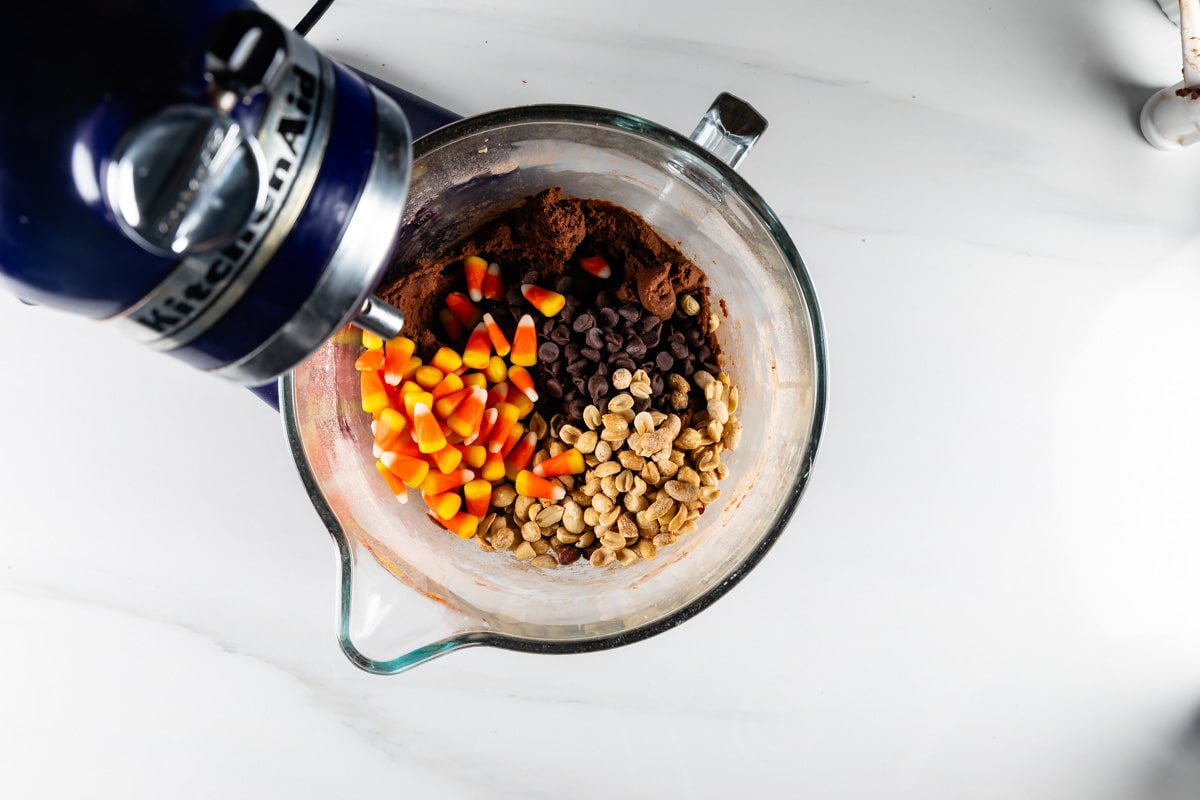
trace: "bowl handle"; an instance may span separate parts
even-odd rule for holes
[[[765,130],[767,126],[767,120],[746,102],[728,93],[720,93],[690,135],[690,139],[703,147],[732,168],[736,169]]]

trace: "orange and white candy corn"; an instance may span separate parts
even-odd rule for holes
[[[449,530],[464,540],[470,539],[475,535],[478,528],[479,519],[470,513],[464,512],[460,512],[447,520],[442,520],[442,524]]]
[[[531,315],[525,314],[519,320],[513,340],[510,356],[510,364],[527,367],[535,366],[537,360],[537,345],[535,324]]]
[[[462,505],[462,497],[456,492],[451,491],[439,494],[433,494],[423,493],[423,498],[430,509],[442,520],[448,520],[458,513]]]
[[[378,371],[365,371],[360,373],[361,395],[361,406],[364,412],[373,413],[387,407],[390,401],[382,379]]]
[[[376,460],[376,467],[379,472],[399,502],[403,503],[407,503],[408,498],[407,493],[407,489],[403,482],[380,461]]]
[[[390,406],[381,410],[374,427],[374,444],[384,450],[390,450],[409,423],[407,418],[396,409]]]
[[[580,259],[580,265],[583,270],[598,278],[603,279],[611,278],[612,272],[611,268],[602,256],[596,255],[597,256],[584,257]]]
[[[463,486],[463,493],[466,503],[466,509],[471,515],[481,518],[487,515],[492,491],[492,483],[483,479],[474,479]]]
[[[531,401],[535,402],[540,398],[535,388],[533,379],[527,369],[518,365],[514,365],[508,370],[507,377],[509,382],[518,389]]]
[[[521,289],[523,296],[546,317],[553,317],[561,311],[565,304],[565,298],[562,294],[531,284],[522,284]]]
[[[510,390],[507,401],[518,408],[518,419],[523,419],[529,415],[533,410],[535,406],[533,401],[520,391]]]
[[[385,356],[384,375],[385,382],[394,386],[401,382],[413,358],[412,357],[415,350],[415,342],[405,337],[397,337],[387,341],[384,347]]]
[[[431,394],[435,402],[444,397],[462,390],[465,386],[461,377],[452,372],[445,375],[441,382],[431,390]]]
[[[401,479],[406,486],[413,488],[420,487],[430,473],[430,466],[425,460],[400,454],[395,452],[388,451],[383,453],[379,460],[388,470]]]
[[[420,485],[421,491],[433,495],[445,493],[459,488],[475,478],[475,472],[468,469],[460,468],[447,473],[443,473],[436,471],[430,471]]]
[[[442,419],[448,419],[463,401],[472,394],[473,387],[464,387],[458,391],[437,399],[434,403],[434,410],[436,415]]]
[[[483,280],[482,287],[482,294],[484,298],[495,301],[503,300],[505,292],[502,280],[500,266],[496,263],[491,263],[488,267]]]
[[[413,432],[421,453],[432,454],[446,447],[447,441],[440,425],[429,405],[424,402],[417,401],[413,407]]]
[[[521,471],[527,469],[536,449],[537,437],[535,433],[530,432],[523,435],[520,441],[508,455],[505,459],[505,473],[509,480],[514,480]]]
[[[490,431],[487,444],[489,452],[500,453],[512,429],[517,422],[519,412],[515,406],[506,402],[500,402],[495,406],[498,416]]]
[[[563,487],[537,475],[527,470],[521,470],[514,481],[515,488],[518,495],[556,501],[564,499],[566,492]]]
[[[543,477],[555,477],[563,475],[581,474],[585,469],[585,462],[583,453],[574,447],[537,464],[533,469],[534,474]]]
[[[462,364],[472,369],[482,370],[487,367],[491,354],[491,344],[486,325],[481,321],[472,332],[462,354]]]
[[[464,261],[465,278],[469,296],[475,303],[483,300],[483,285],[488,266],[485,260],[477,256],[468,256]]]
[[[430,360],[430,365],[439,369],[446,374],[456,372],[462,365],[462,360],[460,355],[453,350],[447,347],[441,347]]]
[[[463,459],[463,453],[454,445],[448,444],[444,449],[430,455],[439,472],[448,473],[459,467]]]
[[[502,458],[507,459],[512,452],[522,439],[525,433],[524,425],[517,421],[511,428],[507,437],[499,452]]]
[[[430,391],[440,383],[446,374],[437,367],[430,364],[420,366],[414,373],[413,379],[421,388]]]
[[[508,355],[511,349],[510,343],[490,313],[484,313],[481,320],[485,323],[493,347],[497,355],[502,357]]]
[[[468,445],[478,442],[486,448],[486,444],[491,430],[498,418],[498,412],[494,407],[486,408],[477,434],[470,437],[470,441],[465,441]]]
[[[354,364],[356,370],[361,371],[378,371],[384,367],[384,352],[382,348],[376,348],[364,351],[356,360]]]
[[[447,424],[452,431],[462,437],[464,441],[469,444],[474,442],[473,435],[476,435],[481,425],[485,407],[487,393],[479,387],[470,387],[468,396],[464,398],[446,419]]]
[[[447,308],[466,332],[473,329],[482,318],[481,311],[467,296],[455,291],[447,295],[445,302]]]
[[[402,401],[405,413],[411,421],[415,422],[415,408],[418,403],[422,403],[431,409],[434,404],[431,393],[425,391],[418,386],[415,390],[411,390],[405,391],[402,385]],[[416,434],[414,429],[414,439]]]
[[[506,473],[506,469],[503,456],[497,452],[488,452],[484,465],[481,470],[481,477],[486,480],[492,483],[496,483],[504,478]]]

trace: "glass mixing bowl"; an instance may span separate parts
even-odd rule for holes
[[[707,508],[694,532],[661,549],[653,560],[596,569],[582,562],[555,570],[539,570],[506,554],[485,552],[434,524],[419,498],[401,506],[375,470],[369,416],[360,409],[358,374],[352,365],[361,347],[356,336],[336,337],[280,382],[284,424],[300,475],[341,556],[340,643],[348,657],[367,672],[394,673],[465,646],[486,645],[540,653],[582,652],[629,644],[686,621],[725,593],[759,562],[786,527],[809,477],[823,421],[826,398],[825,347],[817,300],[799,254],[774,213],[732,168],[757,137],[753,111],[723,94],[689,139],[644,119],[590,107],[540,106],[505,110],[459,121],[416,141],[403,225],[396,239],[394,264],[407,263],[418,253],[449,246],[526,196],[557,186],[567,195],[607,200],[640,214],[706,272],[714,297],[723,299],[727,313],[718,331],[726,370],[740,389],[741,444],[722,458],[730,469],[719,500]]]

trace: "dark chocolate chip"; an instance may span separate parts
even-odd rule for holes
[[[544,385],[547,392],[551,397],[560,398],[563,396],[563,383],[557,378],[551,378],[546,380]]]
[[[633,409],[636,413],[648,410],[651,406],[651,398],[634,398]]]
[[[653,328],[658,327],[661,321],[659,317],[653,314],[646,314],[641,317],[638,327],[640,331],[645,332]]]
[[[568,412],[571,418],[577,420],[582,418],[584,410],[587,405],[586,401],[581,397],[577,397],[568,403]]]
[[[675,360],[670,352],[662,351],[656,355],[655,363],[659,370],[668,371],[674,366]],[[661,377],[656,375],[653,377],[658,377],[661,383]]]
[[[557,324],[552,330],[549,337],[553,342],[561,346],[566,344],[570,341],[571,335],[570,329],[564,324]]]
[[[585,337],[585,341],[590,348],[598,350],[604,348],[605,339],[603,329],[596,327],[588,329]]]
[[[568,275],[562,275],[557,278],[554,285],[555,291],[565,295],[570,291],[573,283],[573,278]]]
[[[579,393],[584,393],[587,389],[587,380],[581,376],[576,376],[571,379],[574,385]]]
[[[669,343],[669,351],[672,356],[677,359],[683,359],[687,358],[689,351],[685,343],[673,341]],[[664,367],[664,369],[669,369],[669,367]]]
[[[536,270],[531,269],[524,272],[521,276],[519,283],[524,284],[538,284],[541,278],[540,273]]]
[[[603,376],[595,375],[588,380],[587,386],[587,390],[594,402],[601,397],[607,394],[609,383]]]
[[[542,342],[538,349],[538,358],[543,364],[547,363],[556,362],[560,354],[560,347],[554,340],[548,340]]]
[[[567,361],[572,363],[580,359],[580,345],[573,343],[566,344],[563,352]]]
[[[552,319],[546,319],[541,326],[541,336],[548,336],[556,325],[556,321]]]
[[[659,346],[661,329],[656,328],[642,333],[641,337],[644,344],[647,348],[654,348]]]
[[[584,332],[594,327],[596,320],[590,311],[584,311],[577,316],[572,324],[572,328],[575,332],[580,333]]]
[[[505,299],[506,304],[511,307],[519,307],[523,300],[523,295],[518,284],[511,284],[506,288]]]
[[[620,307],[619,312],[620,316],[625,320],[631,323],[637,322],[641,318],[642,312],[641,307],[632,303],[626,303]]]
[[[565,369],[568,375],[574,376],[578,376],[591,371],[592,367],[587,360],[581,357],[577,360],[569,362]]]
[[[612,361],[614,368],[623,368],[632,372],[636,367],[635,361],[626,354],[619,354]]]
[[[658,373],[650,375],[651,385],[651,392],[653,397],[662,397],[664,386],[664,379],[662,375]],[[669,367],[667,368],[663,368],[665,372]]]
[[[605,328],[612,329],[619,323],[620,317],[617,311],[612,308],[602,308],[599,314],[600,322]]]
[[[702,345],[696,349],[695,354],[697,359],[703,362],[707,362],[711,360],[712,352],[708,345]]]
[[[640,360],[646,355],[647,349],[646,345],[641,341],[636,339],[626,342],[625,350],[629,357],[636,360]]]
[[[601,358],[601,353],[596,348],[586,347],[581,349],[580,354],[585,358],[593,362],[598,362]]]

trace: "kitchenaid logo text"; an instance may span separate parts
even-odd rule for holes
[[[173,335],[192,323],[226,293],[259,250],[263,240],[279,215],[281,206],[292,188],[299,164],[303,162],[311,143],[311,133],[316,115],[321,106],[322,89],[315,75],[299,66],[293,66],[288,80],[281,85],[267,112],[266,124],[259,134],[264,160],[269,169],[262,205],[237,238],[217,251],[187,258],[183,266],[188,269],[175,272],[164,282],[132,317],[137,322],[164,337]],[[248,280],[239,285],[243,294],[249,284]],[[184,280],[171,280],[177,275],[186,275]]]

